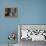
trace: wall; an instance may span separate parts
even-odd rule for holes
[[[8,41],[7,37],[9,33],[9,32],[13,31],[11,32],[17,32],[17,24],[46,24],[46,0],[0,0],[0,7],[1,5],[0,10],[0,44],[3,43],[8,43]],[[18,18],[13,17],[15,18],[8,18],[4,17],[4,8],[6,7],[18,7]],[[15,6],[13,6],[13,5],[14,5]]]

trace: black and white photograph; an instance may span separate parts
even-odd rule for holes
[[[18,15],[18,11],[17,10],[19,9],[15,8],[5,8],[5,16],[7,16],[11,17],[9,16],[13,17],[17,17]]]

